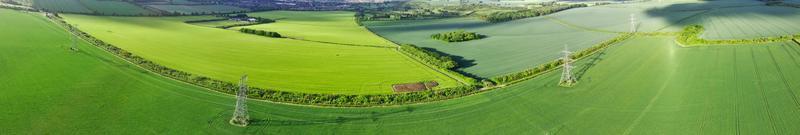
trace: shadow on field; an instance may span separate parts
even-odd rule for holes
[[[374,111],[370,112],[368,116],[354,117],[350,117],[338,116],[334,118],[329,119],[313,120],[274,120],[259,118],[255,118],[251,119],[251,125],[256,126],[295,126],[308,125],[331,124],[341,124],[353,121],[368,120],[374,122],[378,121],[382,117],[388,115],[402,113],[410,113],[416,110],[412,107],[405,107],[405,108],[398,110],[386,112],[376,112]]]
[[[652,7],[646,10],[645,13],[650,16],[663,18],[673,26],[681,24],[699,24],[701,20],[691,19],[700,16],[731,16],[739,14],[757,14],[771,16],[788,16],[795,15],[799,12],[777,12],[773,10],[763,10],[761,9],[778,8],[782,8],[791,9],[791,7],[775,6],[765,6],[766,2],[757,1],[735,0],[707,0],[700,3],[679,3],[660,8]],[[695,14],[687,17],[683,16],[671,15],[678,12],[698,12]],[[708,14],[712,11],[722,9],[728,9],[731,8],[741,8],[743,9],[727,10],[724,12],[715,12],[712,14]],[[760,7],[759,10],[752,10],[745,7]]]
[[[598,64],[597,63],[603,59],[602,57],[606,55],[606,53],[607,49],[603,49],[596,54],[587,60],[589,60],[590,61],[586,63],[579,66],[582,67],[578,69],[575,73],[575,79],[579,81],[582,81],[586,72],[594,66]]]
[[[458,64],[457,69],[463,69],[477,65],[477,64],[474,59],[465,59],[465,58],[461,56],[453,55],[446,53],[445,53],[434,48],[424,47],[420,47],[423,49],[439,54],[450,57]],[[476,75],[460,70],[452,70],[468,77],[479,79],[486,79]]]

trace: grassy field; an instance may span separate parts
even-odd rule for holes
[[[127,2],[120,1],[98,0],[80,0],[86,7],[92,10],[96,11],[105,15],[150,15],[155,13]]]
[[[67,51],[70,40],[66,34],[41,16],[0,9],[0,17],[12,20],[0,22],[0,29],[6,30],[0,36],[9,38],[0,41],[0,105],[5,109],[0,114],[0,130],[5,134],[40,134],[53,133],[76,134],[313,134],[318,133],[353,134],[760,134],[760,135],[800,133],[795,126],[800,124],[797,96],[800,78],[800,46],[789,44],[680,48],[668,37],[643,37],[631,39],[591,59],[585,59],[576,64],[581,71],[589,65],[595,65],[580,73],[580,84],[572,89],[555,86],[559,76],[555,73],[509,87],[473,96],[427,104],[374,108],[320,108],[256,102],[249,102],[253,124],[245,129],[226,124],[232,112],[233,98],[166,79],[139,69],[82,42],[78,53]]]
[[[610,33],[592,32],[568,27],[544,18],[531,18],[496,24],[491,24],[472,18],[454,18],[450,19],[421,20],[386,22],[364,22],[364,24],[378,34],[390,40],[400,43],[408,43],[430,48],[449,54],[463,57],[460,61],[462,66],[461,70],[474,75],[486,78],[521,71],[555,59],[560,56],[565,45],[569,45],[572,51],[582,49],[616,36],[616,34]],[[455,43],[448,43],[430,38],[431,34],[453,31],[459,29],[488,36],[487,38],[472,41]]]
[[[252,86],[299,92],[349,94],[363,94],[392,93],[391,84],[425,81],[438,81],[443,88],[457,85],[456,81],[415,61],[392,48],[358,47],[304,41],[282,38],[269,38],[246,34],[236,31],[204,27],[183,23],[184,20],[200,20],[204,16],[178,17],[107,17],[76,15],[62,15],[70,23],[77,24],[79,28],[100,39],[160,64],[176,69],[235,83],[244,74],[249,74]],[[297,28],[306,32],[315,32],[308,29]],[[359,36],[349,40],[361,40]]]
[[[372,33],[365,28],[357,24],[354,20],[354,13],[343,11],[324,11],[320,12],[308,11],[272,11],[270,12],[261,12],[248,14],[251,16],[263,17],[277,20],[277,22],[273,23],[259,25],[247,26],[245,28],[257,29],[277,32],[284,36],[306,40],[331,42],[335,43],[380,46],[387,46],[392,47],[397,45]],[[314,32],[307,32],[309,31],[316,31]],[[357,38],[359,40],[353,40]]]
[[[148,5],[148,6],[162,10],[170,12],[174,12],[186,14],[199,13],[226,13],[235,12],[248,11],[248,9],[241,8],[237,7],[221,5]]]

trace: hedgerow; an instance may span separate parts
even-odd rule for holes
[[[800,34],[794,35],[788,35],[773,37],[765,37],[750,39],[738,39],[716,40],[709,40],[700,38],[699,36],[705,30],[703,26],[699,25],[690,25],[685,27],[681,33],[677,36],[677,42],[685,46],[708,45],[723,45],[746,44],[760,44],[778,42],[784,42],[791,41],[793,38],[800,37]]]
[[[243,33],[253,34],[256,35],[275,38],[280,38],[283,36],[276,32],[275,32],[260,30],[251,29],[247,28],[241,28],[239,31]]]
[[[468,77],[454,71],[452,70],[458,67],[458,63],[452,59],[452,57],[442,54],[424,49],[411,44],[402,44],[398,50],[403,53],[408,55],[417,60],[427,65],[430,65],[442,72],[460,81],[469,85],[477,85],[478,81],[474,78]]]

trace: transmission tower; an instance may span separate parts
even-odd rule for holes
[[[637,21],[635,17],[635,14],[630,14],[630,22],[631,28],[630,32],[633,33],[634,33],[638,30],[636,30],[637,25]]]
[[[570,52],[566,44],[565,46],[565,50],[563,51],[564,57],[562,58],[563,66],[563,70],[560,82],[558,83],[562,86],[570,87],[570,86],[574,85],[575,81],[574,77],[572,75],[571,71],[573,67],[571,64],[573,60],[569,56],[573,53],[571,52]]]
[[[247,75],[244,75],[241,79],[239,83],[239,89],[237,93],[237,99],[235,109],[235,111],[231,120],[230,121],[231,124],[239,126],[246,126],[250,123],[248,122],[249,118],[246,102],[247,96],[247,87],[246,83],[247,79]]]

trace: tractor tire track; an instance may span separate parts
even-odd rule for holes
[[[785,87],[787,92],[791,97],[797,109],[800,110],[800,102],[798,102],[797,96],[792,89],[793,89],[790,85],[785,76],[785,74],[781,68],[780,67],[777,61],[770,48],[767,48],[767,50],[770,55],[771,59],[775,66],[775,67],[779,74],[779,76]]]
[[[760,94],[764,103],[764,107],[768,117],[770,125],[770,127],[773,131],[773,134],[777,135],[779,134],[775,124],[774,116],[772,115],[771,108],[768,101],[764,87],[761,83],[762,77],[761,79],[761,75],[756,59],[755,52],[753,48],[750,48],[753,65],[753,66],[755,70],[753,70],[756,75],[755,78],[755,82],[758,87],[759,91],[760,89]]]
[[[735,134],[737,135],[741,135],[741,125],[740,127],[741,119],[740,121],[739,101],[741,97],[741,89],[740,87],[736,87],[736,94],[734,97],[734,102],[735,122]],[[734,65],[733,68],[733,76],[734,82],[738,84],[739,80],[738,75],[738,64],[736,47],[734,47],[733,52]]]

